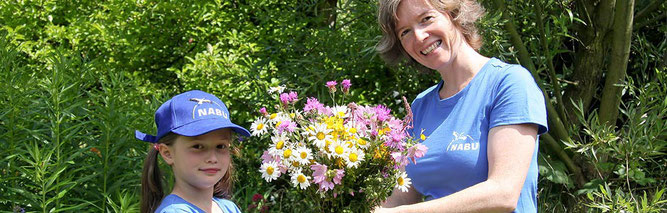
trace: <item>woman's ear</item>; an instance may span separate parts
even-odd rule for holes
[[[172,150],[170,150],[170,147],[162,143],[160,143],[159,146],[159,152],[165,162],[169,165],[173,165],[174,159],[173,161]]]

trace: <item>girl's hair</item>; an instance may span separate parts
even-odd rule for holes
[[[141,183],[141,188],[142,192],[141,197],[141,213],[153,213],[160,204],[165,195],[163,187],[163,177],[159,169],[158,158],[159,152],[152,145],[145,159],[143,169]],[[229,199],[231,198],[232,190],[234,179],[234,167],[230,158],[230,163],[226,173],[216,185],[215,183],[213,196],[215,197]],[[179,135],[171,132],[158,141],[158,144],[163,143],[166,145],[171,146]],[[238,152],[236,146],[230,146],[230,156],[237,155]]]
[[[424,71],[429,69],[420,64],[413,59],[406,53],[401,44],[396,32],[396,24],[398,20],[397,13],[398,6],[404,0],[380,0],[378,12],[378,22],[382,30],[382,36],[376,47],[376,50],[387,64],[392,65],[396,65],[407,59],[408,66],[412,66],[420,70]],[[484,9],[479,3],[474,0],[426,0],[436,9],[441,12],[449,14],[454,25],[462,34],[465,40],[473,49],[478,50],[482,45],[482,40],[474,23],[484,15]]]

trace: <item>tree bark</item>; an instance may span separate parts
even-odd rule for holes
[[[602,98],[600,104],[599,117],[601,124],[615,125],[616,118],[618,117],[622,86],[618,86],[625,78],[630,51],[634,6],[634,0],[617,0],[615,10],[614,20],[610,64],[609,62],[604,88],[602,92]]]
[[[586,24],[576,24],[575,29],[579,42],[577,42],[575,47],[574,68],[572,79],[576,84],[567,88],[563,98],[567,109],[574,109],[572,101],[576,102],[581,101],[585,113],[589,109],[597,92],[598,85],[601,83],[601,77],[604,72],[605,64],[605,54],[608,48],[606,44],[608,38],[608,34],[613,22],[613,8],[616,0],[601,0],[596,4],[591,1],[585,0],[579,0],[579,5],[576,9],[582,20],[588,20]],[[567,120],[577,120],[573,110],[569,110]]]

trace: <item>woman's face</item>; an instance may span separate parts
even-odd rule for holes
[[[453,57],[452,51],[452,47],[458,47],[458,43],[461,39],[457,39],[458,30],[450,20],[450,16],[442,13],[433,7],[430,3],[425,0],[404,0],[399,5],[397,9],[397,14],[398,20],[396,24],[396,33],[404,49],[414,60],[427,67],[432,69],[439,70],[452,61]]]

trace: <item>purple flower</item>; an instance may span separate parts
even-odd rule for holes
[[[321,111],[321,109],[325,106],[319,102],[318,99],[317,99],[313,97],[309,97],[305,106],[304,107],[303,111],[305,112],[309,112],[312,110],[316,110]]]
[[[333,181],[335,184],[339,184],[341,183],[341,179],[345,176],[345,173],[343,169],[338,169],[334,170],[335,172],[335,176],[333,177]]]
[[[332,93],[336,91],[336,87],[334,87],[338,84],[337,83],[336,81],[329,81],[326,83],[326,87],[328,87],[330,92],[332,92]]]
[[[290,92],[289,93],[289,98],[290,103],[295,103],[298,99],[298,94],[296,92],[292,91]]]
[[[286,121],[281,122],[277,129],[278,130],[278,134],[281,134],[283,131],[294,132],[296,128],[296,123],[293,122],[288,120],[284,120]]]
[[[349,89],[351,85],[351,83],[349,79],[344,79],[341,83],[342,87],[342,91],[347,94],[349,91]]]
[[[283,105],[291,104],[295,103],[298,99],[298,95],[296,92],[292,91],[288,93],[281,93],[280,96],[280,100]]]
[[[262,115],[267,116],[268,114],[268,113],[265,107],[262,107],[259,111]]]
[[[374,108],[376,116],[378,121],[383,121],[389,118],[391,110],[386,107],[382,105],[379,105]]]
[[[290,98],[288,93],[281,93],[280,96],[280,101],[281,101],[283,105],[287,105],[290,101]]]
[[[393,131],[389,133],[388,132],[388,137],[384,144],[389,147],[394,149],[402,151],[404,150],[403,141],[405,139],[406,135],[400,132],[397,132]]]

